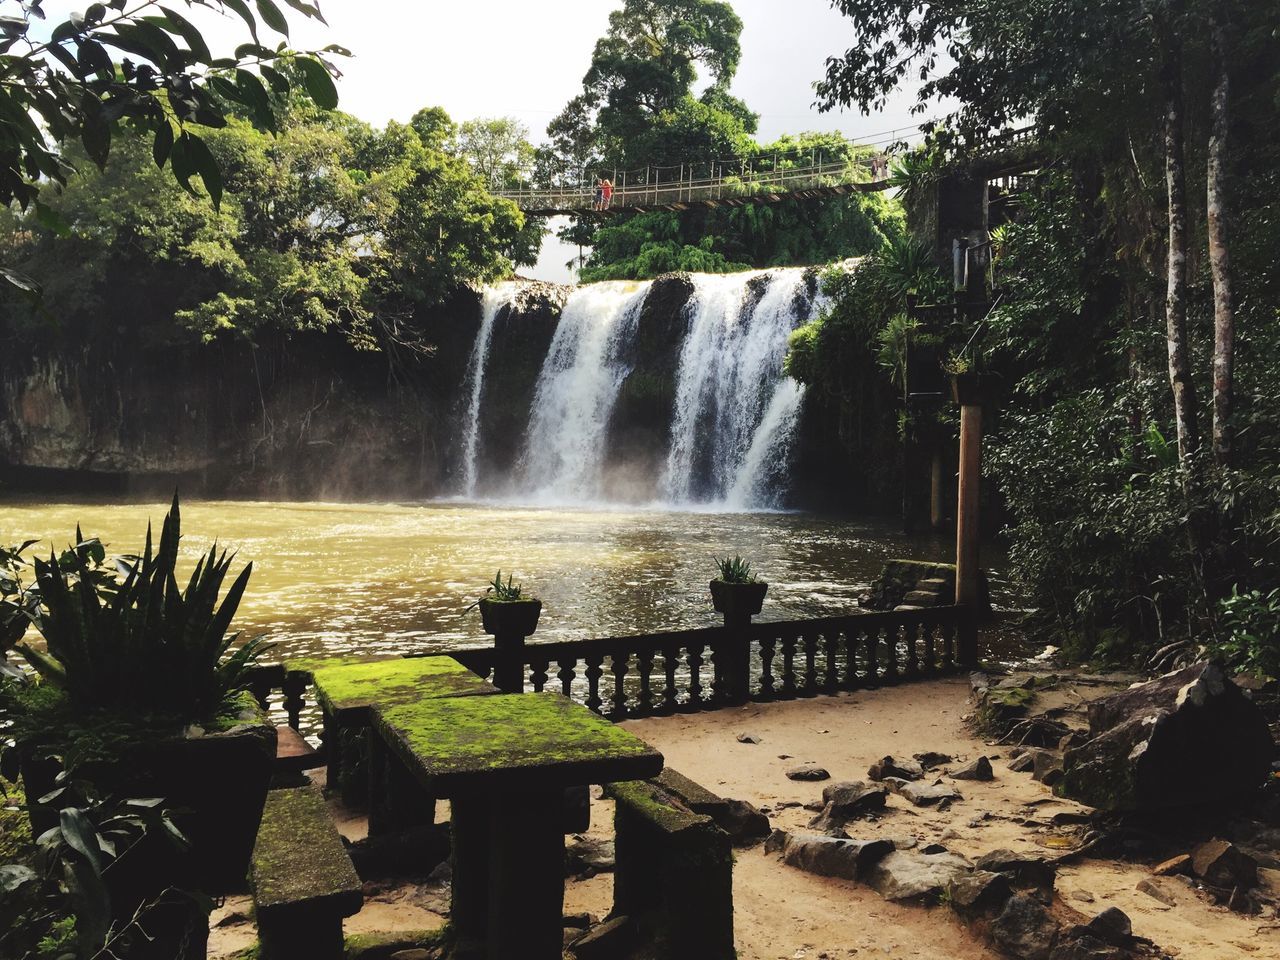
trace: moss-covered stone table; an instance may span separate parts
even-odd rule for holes
[[[328,783],[341,790],[344,803],[355,807],[368,803],[371,836],[419,825],[431,825],[435,803],[426,797],[398,763],[390,761],[377,743],[366,740],[371,706],[421,702],[440,698],[498,694],[499,690],[447,655],[362,662],[333,662],[317,664],[310,672],[322,712],[328,755]],[[361,772],[359,759],[367,751],[368,773]]]
[[[453,840],[453,921],[461,953],[497,960],[559,960],[563,949],[564,843],[561,828],[565,787],[651,778],[662,770],[663,756],[646,743],[562,695],[546,693],[457,698],[373,708],[371,712],[375,732],[431,795],[451,799]]]

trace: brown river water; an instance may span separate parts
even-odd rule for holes
[[[477,612],[464,612],[499,568],[544,601],[544,613],[535,641],[629,635],[716,624],[707,586],[717,556],[742,554],[771,585],[762,618],[777,620],[848,612],[889,557],[947,560],[955,547],[947,536],[906,537],[887,523],[784,513],[707,513],[636,509],[563,509],[446,502],[396,503],[240,502],[192,500],[182,503],[184,561],[190,565],[215,540],[255,568],[233,628],[247,635],[266,634],[277,649],[267,659],[285,654],[377,656],[439,651],[486,644]],[[105,542],[109,554],[140,553],[149,518],[158,530],[167,505],[162,501],[44,501],[0,499],[0,544],[39,538],[42,552],[73,542],[76,525]],[[996,605],[1011,603],[1002,575],[1002,556],[988,553]]]

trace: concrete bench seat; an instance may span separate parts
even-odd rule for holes
[[[250,878],[263,960],[291,960],[305,956],[309,960],[341,960],[344,954],[343,919],[358,912],[363,904],[362,885],[319,791],[313,785],[269,792],[252,858]]]
[[[654,780],[606,784],[605,793],[615,801],[615,861],[613,917],[627,916],[642,936],[664,955],[697,957],[701,960],[731,960],[734,956],[732,881],[733,850],[731,838],[712,818],[727,802],[669,768]]]

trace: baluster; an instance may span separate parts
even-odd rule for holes
[[[626,651],[612,654],[613,693],[611,700],[610,718],[616,721],[625,719],[628,713],[627,708],[627,697],[625,689],[625,676],[628,671],[630,654]]]
[[[663,712],[675,713],[679,705],[676,675],[679,658],[679,647],[668,647],[663,650],[663,658],[665,685],[663,693]]]
[[[839,684],[838,654],[839,648],[839,632],[833,629],[824,634],[823,638],[826,658],[826,669],[825,692],[832,695],[838,690]]]
[[[919,622],[913,620],[907,622],[904,626],[905,660],[904,672],[907,678],[916,678],[919,674],[919,669],[917,655],[917,640],[919,632]]]
[[[587,654],[584,659],[586,666],[585,675],[588,685],[588,694],[586,702],[586,706],[594,712],[600,713],[602,704],[599,687],[599,682],[603,673],[602,668],[603,656],[598,654]]]
[[[866,633],[865,652],[866,680],[867,685],[872,687],[879,686],[879,663],[878,658],[879,630],[872,628]]]
[[[931,624],[923,624],[923,649],[924,671],[927,675],[935,673],[937,667],[935,645],[935,626]]]
[[[636,714],[642,716],[650,715],[653,711],[653,699],[651,689],[651,677],[655,652],[652,648],[647,647],[637,652],[637,667],[640,685]]]
[[[955,642],[956,630],[954,622],[949,621],[942,625],[942,636],[943,642],[941,670],[950,673],[955,667]]]
[[[572,657],[556,661],[559,668],[557,676],[561,684],[563,696],[571,697],[573,684],[576,674],[577,659]]]
[[[761,668],[759,699],[765,701],[773,699],[774,685],[774,679],[772,668],[776,640],[772,635],[760,637],[759,645]]]
[[[844,689],[853,690],[861,686],[861,680],[858,673],[858,648],[861,641],[861,635],[851,626],[844,631],[844,646],[846,658],[843,685]]]
[[[548,661],[544,660],[532,660],[530,666],[531,668],[530,679],[534,692],[543,692],[548,678]]]
[[[701,668],[703,664],[703,654],[705,647],[701,643],[688,646],[688,661],[690,677],[689,688],[689,698],[685,706],[689,711],[697,711],[703,708],[702,695]]]
[[[301,673],[289,672],[286,676],[283,684],[284,704],[289,726],[296,731],[300,728],[301,713],[305,705],[303,694],[309,684],[308,675]]]
[[[273,684],[268,680],[259,679],[256,676],[249,681],[248,687],[261,709],[265,711],[270,710],[270,697],[274,689]]]
[[[818,637],[807,633],[801,637],[805,658],[805,668],[803,688],[800,692],[800,696],[814,696],[818,693],[817,684],[817,673],[816,658],[818,643]]]
[[[783,637],[783,663],[782,686],[782,696],[788,699],[796,697],[796,682],[794,666],[794,662],[796,647],[796,637],[789,634]]]
[[[895,683],[899,678],[899,671],[898,664],[899,652],[898,648],[899,640],[899,628],[895,625],[885,628],[885,644],[884,683]]]

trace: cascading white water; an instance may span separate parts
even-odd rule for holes
[[[695,276],[695,293],[689,304],[690,329],[681,352],[671,444],[661,490],[671,503],[716,502],[738,509],[776,506],[786,461],[804,393],[782,370],[790,332],[812,312],[803,269],[788,269],[747,275]],[[766,284],[763,292],[753,297],[752,282]],[[699,464],[705,465],[706,476],[699,475]]]
[[[635,332],[637,318],[650,285],[614,282],[593,284],[577,288],[566,302],[536,387],[521,469],[523,491],[538,500],[562,502],[592,502],[600,499],[602,478],[607,452],[607,431],[614,406],[628,371],[622,357]]]
[[[669,431],[670,447],[657,449],[657,462],[648,476],[655,501],[672,506],[697,506],[742,510],[778,507],[787,485],[790,452],[803,403],[804,388],[782,372],[790,332],[815,314],[803,269],[782,269],[725,275],[693,275],[694,293],[684,308],[685,331],[680,345]],[[509,485],[517,497],[543,503],[591,503],[603,500],[610,450],[610,426],[620,391],[630,373],[631,348],[636,344],[637,322],[652,283],[597,283],[576,288],[565,303],[537,381],[521,456]],[[473,496],[477,483],[477,452],[484,375],[495,318],[515,292],[505,285],[486,291],[482,323],[471,360],[467,386],[470,403],[462,437],[466,493]]]
[[[482,298],[481,321],[475,344],[469,361],[465,389],[468,400],[467,410],[463,425],[463,465],[462,494],[467,497],[475,497],[477,478],[477,457],[479,438],[480,416],[484,379],[496,317],[503,307],[509,303],[518,289],[518,284],[508,282],[485,288]]]

